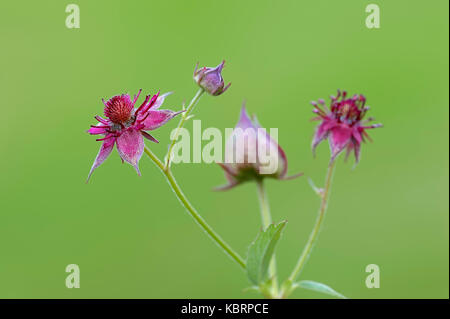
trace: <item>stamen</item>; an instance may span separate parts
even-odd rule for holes
[[[103,141],[117,136],[113,135],[112,133],[111,135],[107,135],[106,137],[98,139],[95,140],[97,141]]]
[[[142,111],[142,112],[146,112],[154,105],[156,101],[159,96],[160,92],[158,90],[158,93],[153,96],[148,104]]]
[[[97,115],[97,116],[94,117],[97,121],[103,124],[107,125],[109,124],[107,120],[102,118],[101,117]]]
[[[135,104],[140,95],[140,94],[142,91],[142,89],[140,89],[137,94],[137,95],[134,96],[134,99],[132,103],[133,107],[134,107]]]
[[[144,101],[138,109],[137,109],[135,113],[137,119],[137,116],[141,111],[146,104],[150,98],[150,95],[147,95]]]
[[[311,102],[310,102],[314,107],[316,110],[315,114],[316,113],[320,115],[325,116],[326,116],[326,112],[325,112],[318,106],[317,102],[313,101]],[[313,111],[314,113],[314,110]]]

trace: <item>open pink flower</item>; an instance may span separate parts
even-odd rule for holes
[[[243,105],[241,112],[239,121],[227,141],[225,149],[225,163],[218,163],[223,168],[228,184],[217,188],[217,190],[226,190],[234,187],[244,182],[252,180],[261,180],[267,177],[283,180],[299,177],[302,173],[287,177],[287,158],[284,151],[272,137],[259,124],[255,115],[251,121]]]
[[[133,166],[140,176],[138,164],[143,153],[144,147],[143,137],[157,143],[159,143],[153,136],[146,132],[157,128],[161,126],[181,112],[176,112],[169,110],[158,110],[164,100],[170,93],[159,95],[159,93],[153,96],[147,95],[143,103],[137,108],[134,107],[137,100],[142,90],[139,91],[132,101],[128,94],[114,96],[107,101],[103,100],[104,106],[104,114],[106,118],[95,116],[95,118],[99,123],[92,126],[87,132],[93,135],[103,135],[96,141],[102,141],[102,145],[89,173],[87,181],[89,180],[94,170],[104,162],[111,152],[115,144],[122,160],[127,162]]]
[[[313,154],[318,144],[323,140],[329,138],[329,142],[331,150],[331,162],[345,149],[347,149],[347,158],[353,150],[355,155],[356,165],[359,161],[360,157],[360,147],[361,141],[365,141],[365,138],[371,139],[365,130],[375,128],[383,126],[380,124],[364,125],[374,119],[372,118],[363,119],[370,107],[365,106],[366,98],[362,95],[355,94],[352,98],[347,98],[347,92],[338,90],[337,97],[331,96],[331,104],[329,109],[322,99],[317,102],[311,102],[315,109],[313,110],[318,116],[312,119],[321,121],[317,128],[312,144]]]

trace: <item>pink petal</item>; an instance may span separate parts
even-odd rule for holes
[[[243,116],[240,120],[236,127],[226,141],[225,150],[225,161],[237,167],[235,168],[239,171],[238,167],[245,166],[254,166],[257,170],[257,150],[258,152],[257,143],[257,136],[258,132],[250,121],[251,126],[242,123]],[[248,118],[245,121],[249,120],[247,115],[243,115]]]
[[[243,104],[241,111],[239,120],[232,133],[227,140],[225,148],[225,159],[227,163],[231,163],[235,170],[238,171],[240,166],[253,166],[257,169],[257,132],[256,128],[249,117]]]
[[[288,165],[287,156],[286,156],[284,151],[279,144],[278,146],[277,144],[278,150],[278,154],[280,158],[282,164],[280,173],[278,177],[280,178],[284,178],[285,177],[287,173]]]
[[[94,170],[102,164],[110,154],[114,146],[115,139],[116,138],[112,137],[107,139],[103,142],[99,152],[92,166],[87,179],[86,183],[88,182]]]
[[[144,137],[153,142],[158,143],[159,143],[159,141],[153,137],[153,136],[148,133],[144,131],[141,131],[141,133]]]
[[[144,145],[143,138],[140,131],[133,128],[129,128],[122,133],[117,139],[117,148],[121,158],[125,161],[131,164],[136,170],[140,176],[140,172],[138,167],[138,163],[143,153]]]
[[[163,125],[175,116],[183,112],[184,111],[176,112],[169,110],[153,110],[153,109],[146,112],[145,116],[147,116],[143,122],[142,123],[143,127],[140,129],[145,130],[153,130]]]
[[[174,92],[168,92],[159,96],[154,104],[151,108],[153,110],[157,110],[163,103],[166,97],[172,94]]]
[[[231,189],[239,185],[239,183],[237,182],[230,182],[227,184],[215,187],[213,190],[218,191],[223,191]]]
[[[265,149],[269,152],[276,152],[279,160],[278,167],[276,174],[277,178],[283,179],[287,173],[287,158],[284,151],[281,147],[269,134],[266,130],[258,130],[258,148],[260,148],[263,142],[265,145]],[[256,129],[261,129],[261,126],[255,115],[253,118],[253,122]]]
[[[232,166],[228,164],[218,163],[222,168],[224,170],[225,176],[228,182],[227,184],[220,186],[214,188],[215,191],[222,191],[230,189],[240,184],[236,178],[233,176],[237,173]]]
[[[354,168],[359,163],[360,157],[360,151],[361,147],[360,143],[353,139],[347,146],[346,148],[346,152],[345,161],[347,161],[353,150],[355,157],[355,161]]]
[[[354,145],[355,162],[355,166],[359,163],[361,151],[360,153],[360,146],[361,146],[359,142],[355,142]]]
[[[279,179],[282,180],[290,180],[295,179],[304,175],[304,173],[302,172],[298,173],[297,173],[293,175],[280,177]]]
[[[352,133],[352,129],[346,125],[341,124],[336,126],[331,129],[331,136],[329,140],[332,154],[332,156],[331,160],[334,160],[347,145],[351,140]]]
[[[107,130],[109,127],[109,126],[102,123],[98,123],[97,125],[90,128],[87,132],[93,135],[106,134],[107,134]]]
[[[218,163],[219,166],[224,170],[226,174],[232,176],[232,177],[237,176],[238,172],[236,170],[233,165],[226,163]]]
[[[355,126],[352,133],[353,138],[359,143],[361,143],[362,139],[361,133],[360,132],[359,127]]]
[[[315,134],[313,139],[312,146],[312,150],[314,157],[316,148],[320,143],[322,141],[327,138],[329,132],[331,128],[335,126],[336,124],[333,120],[329,119],[324,119],[322,123],[317,126]]]
[[[236,128],[240,128],[244,130],[248,128],[256,128],[248,115],[244,104],[241,109],[240,117],[239,121],[236,126]]]
[[[349,143],[346,148],[345,161],[345,163],[348,159],[353,150],[354,146],[354,144],[353,143]]]

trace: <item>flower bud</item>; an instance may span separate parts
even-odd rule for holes
[[[225,149],[225,163],[218,164],[223,168],[228,184],[216,189],[221,190],[229,189],[244,182],[252,180],[260,181],[267,177],[283,180],[300,176],[300,174],[291,177],[287,177],[287,159],[283,150],[273,138],[259,124],[256,118],[250,119],[244,107],[242,107],[240,118],[230,137],[228,138]]]
[[[214,68],[207,67],[203,67],[198,70],[198,64],[196,65],[193,76],[195,82],[202,88],[210,94],[214,96],[220,95],[226,91],[229,87],[231,83],[224,87],[224,81],[222,77],[221,72],[224,66],[225,61]]]

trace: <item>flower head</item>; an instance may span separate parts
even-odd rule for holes
[[[284,151],[272,137],[259,124],[255,115],[252,120],[250,119],[244,106],[243,105],[241,112],[239,121],[227,141],[225,149],[225,163],[218,164],[223,168],[228,184],[217,188],[219,190],[224,190],[232,188],[244,182],[252,180],[261,180],[267,177],[273,178],[281,180],[290,179],[301,176],[302,173],[292,176],[287,177],[287,158]]]
[[[144,144],[143,137],[157,143],[158,142],[153,136],[146,132],[157,128],[161,126],[181,112],[176,112],[169,110],[158,110],[164,100],[170,93],[159,95],[159,93],[153,96],[147,95],[143,103],[137,108],[134,107],[142,90],[139,91],[132,101],[128,94],[117,95],[111,98],[107,101],[103,100],[104,106],[104,118],[97,116],[94,117],[99,123],[92,126],[87,132],[93,135],[99,135],[104,136],[96,141],[102,141],[102,145],[89,173],[87,181],[89,180],[94,170],[103,163],[110,154],[114,146],[117,145],[117,149],[122,160],[131,164],[140,175],[138,164],[144,149]]]
[[[193,76],[194,79],[197,84],[211,95],[216,96],[220,95],[226,91],[230,87],[231,83],[224,87],[224,81],[221,74],[225,61],[214,68],[207,67],[203,67],[198,70],[198,64],[196,65]]]
[[[321,121],[317,128],[312,144],[313,154],[318,144],[323,140],[329,138],[329,142],[331,150],[331,158],[332,162],[344,149],[347,149],[347,158],[353,150],[355,155],[356,163],[358,163],[360,158],[360,147],[361,141],[365,141],[366,138],[371,139],[365,130],[383,126],[379,124],[365,125],[374,119],[372,118],[363,119],[370,107],[365,106],[366,98],[362,95],[355,94],[351,97],[347,98],[347,92],[338,90],[337,97],[331,96],[331,104],[329,108],[325,105],[324,100],[314,101],[310,103],[314,106],[313,112],[319,115],[313,119]]]

